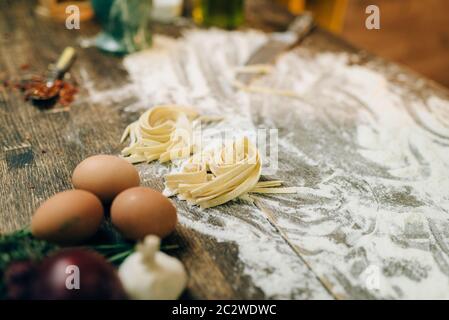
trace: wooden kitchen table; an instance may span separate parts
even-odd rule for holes
[[[393,102],[406,106],[385,119],[372,106],[355,94],[365,78],[360,74],[352,87],[343,81],[345,100],[352,104],[344,107],[338,97],[329,100],[324,89],[331,89],[326,80],[338,76],[338,72],[356,72],[360,69],[344,69],[323,76],[314,89],[297,98],[279,97],[280,104],[264,115],[253,109],[253,121],[258,127],[275,123],[280,135],[289,137],[292,149],[279,148],[281,168],[274,178],[282,178],[288,186],[302,186],[297,195],[259,196],[256,204],[235,202],[203,212],[175,199],[181,218],[176,232],[166,241],[180,245],[174,253],[184,262],[190,277],[186,297],[200,299],[239,299],[272,298],[312,299],[449,298],[449,189],[440,190],[448,185],[449,106],[447,90],[403,68],[351,47],[335,36],[317,29],[293,53],[306,56],[324,52],[341,53],[350,57],[349,65],[363,66],[385,77],[393,97],[382,95],[382,108]],[[91,98],[83,71],[89,75],[97,91],[124,88],[130,80],[118,57],[103,54],[94,48],[77,48],[78,57],[71,76],[78,81],[80,92],[71,108],[41,110],[24,101],[19,91],[0,85],[0,233],[11,232],[27,225],[36,207],[44,200],[57,192],[72,188],[70,179],[73,168],[85,157],[99,153],[118,154],[123,147],[119,140],[124,128],[138,117],[138,113],[123,110],[134,100],[117,102],[107,96],[104,101]],[[34,13],[35,1],[3,0],[0,4],[0,79],[18,79],[27,72],[43,72],[49,63],[55,60],[65,46],[75,46],[77,38],[92,36],[99,30],[94,23],[83,23],[80,31],[66,30],[61,23],[47,21]],[[401,160],[405,167],[414,165],[417,171],[410,176],[389,167],[391,158],[367,160],[368,145],[387,143],[397,135],[383,137],[381,128],[386,126],[410,144],[389,147],[392,155],[395,150],[408,150]],[[156,165],[137,165],[142,175],[143,185],[163,190],[163,176],[147,168]],[[363,127],[354,110],[362,110],[371,117]],[[254,94],[254,104],[276,103],[276,97],[271,96],[264,101]],[[304,113],[283,113],[289,108],[304,108]],[[428,153],[420,147],[436,144]],[[427,190],[422,191],[422,181],[429,181]],[[374,130],[368,124],[372,119],[378,123]],[[210,73],[211,88],[218,86]]]

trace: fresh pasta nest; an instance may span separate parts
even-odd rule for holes
[[[251,143],[247,137],[243,137],[233,141],[226,142],[223,146],[210,151],[202,152],[191,157],[183,167],[181,172],[166,175],[166,186],[173,192],[177,194],[180,198],[204,208],[214,207],[237,198],[242,198],[246,200],[252,200],[248,193],[289,193],[296,192],[295,188],[277,188],[283,183],[280,181],[269,181],[259,182],[261,173],[262,165],[259,153],[256,147]]]
[[[122,143],[129,135],[130,141],[129,146],[123,149],[121,153],[123,157],[131,163],[148,162],[158,160],[162,163],[179,158],[186,158],[193,152],[192,137],[192,121],[199,116],[193,109],[175,105],[162,105],[150,109],[143,113],[137,121],[129,125],[125,130],[121,139]]]
[[[295,193],[297,188],[281,188],[282,181],[260,181],[262,166],[261,158],[258,150],[247,137],[243,137],[229,141],[216,148],[208,150],[198,150],[193,138],[194,120],[214,121],[213,117],[200,117],[193,109],[175,105],[164,105],[154,107],[143,113],[139,119],[126,128],[121,140],[123,142],[128,136],[130,140],[130,145],[122,150],[122,156],[131,163],[148,162],[158,160],[162,163],[176,159],[186,158],[180,171],[166,175],[166,186],[173,194],[177,194],[179,198],[204,208],[217,206],[237,198],[252,201],[251,193]]]

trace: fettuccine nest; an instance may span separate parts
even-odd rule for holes
[[[192,121],[200,116],[192,109],[179,106],[171,105],[167,106],[157,106],[145,112],[138,120],[127,127],[122,137],[122,141],[130,136],[130,145],[122,150],[122,155],[132,163],[157,161],[164,162],[181,158],[188,158],[182,166],[180,172],[168,174],[165,178],[167,188],[181,199],[205,208],[217,206],[237,198],[252,201],[250,193],[295,193],[297,188],[280,188],[282,181],[260,181],[262,166],[261,158],[258,150],[247,137],[243,137],[229,141],[218,147],[210,150],[196,150],[193,141],[193,126]],[[189,156],[194,152],[196,152],[193,156]]]

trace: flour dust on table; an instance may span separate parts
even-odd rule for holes
[[[267,35],[256,31],[230,32],[213,30],[188,31],[179,40],[155,35],[153,49],[127,56],[123,61],[130,78],[129,86],[108,91],[96,91],[93,85],[86,86],[93,101],[100,101],[107,97],[116,101],[135,100],[124,109],[130,113],[142,112],[153,105],[173,103],[194,106],[200,114],[223,116],[223,121],[203,128],[202,137],[212,146],[219,135],[247,136],[255,140],[258,128],[278,129],[278,170],[270,171],[269,178],[283,180],[289,186],[298,186],[298,192],[293,195],[257,195],[257,205],[239,201],[204,210],[179,203],[180,224],[221,241],[235,243],[246,275],[268,298],[449,298],[449,223],[448,219],[449,197],[449,101],[444,97],[419,95],[411,90],[406,91],[400,82],[415,81],[415,77],[397,66],[387,71],[383,62],[374,60],[361,66],[351,54],[312,51],[307,44],[279,57],[271,72],[256,79],[251,85],[296,93],[289,97],[275,94],[251,93],[238,90],[233,86],[234,69],[243,65],[254,51],[267,40]],[[161,167],[156,164],[138,166],[143,178],[179,171],[181,161]],[[89,85],[89,75],[85,72],[84,77]]]

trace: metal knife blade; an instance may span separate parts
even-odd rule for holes
[[[278,55],[298,45],[314,28],[315,24],[311,13],[307,12],[295,18],[286,32],[278,33],[273,33],[268,41],[255,51],[250,57],[244,66],[248,66],[273,63]],[[238,73],[236,76],[236,80],[241,83],[247,85],[251,82],[255,75],[250,73]]]

